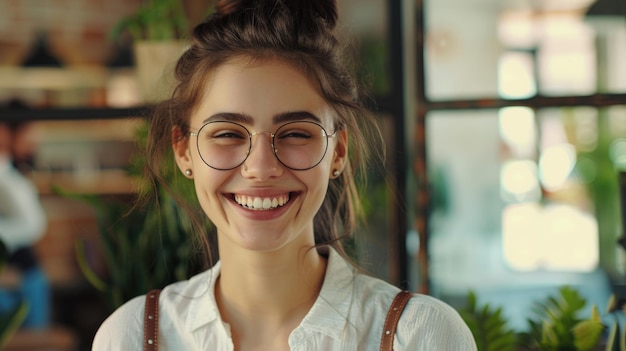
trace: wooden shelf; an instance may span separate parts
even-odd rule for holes
[[[96,170],[98,171],[80,172],[33,172],[31,178],[37,187],[41,195],[49,195],[54,194],[52,189],[56,186],[63,190],[71,193],[84,194],[109,195],[123,195],[136,193],[136,189],[134,185],[134,180],[126,174],[125,170]]]
[[[22,110],[0,109],[0,121],[22,121],[26,120],[30,121],[45,120],[84,120],[107,119],[132,118],[135,117],[139,118],[146,117],[149,111],[149,107],[110,108],[88,108],[83,107],[79,108],[46,108],[27,110]]]

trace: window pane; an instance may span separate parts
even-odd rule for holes
[[[443,0],[439,1],[425,1],[425,32],[426,92],[428,97],[435,100],[487,97],[524,98],[538,93],[544,95],[585,95],[597,92],[626,92],[626,68],[622,63],[626,61],[626,16],[609,16],[585,15],[591,1],[582,0],[572,3],[563,2],[562,7],[553,10],[533,8],[531,2],[498,2],[498,6],[476,6],[475,2],[462,3]]]
[[[455,303],[473,289],[481,300],[502,308],[515,328],[524,329],[533,303],[554,293],[562,285],[572,285],[601,310],[606,307],[611,290],[609,279],[626,274],[624,250],[616,244],[622,230],[618,192],[618,169],[626,169],[626,106],[617,106],[608,109],[582,108],[555,108],[534,110],[520,107],[480,111],[444,111],[429,114],[427,118],[427,141],[429,176],[431,183],[431,205],[429,242],[431,290],[434,295]]]

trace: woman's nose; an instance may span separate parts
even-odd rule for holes
[[[271,134],[266,132],[258,132],[252,136],[250,152],[242,167],[242,175],[248,178],[267,179],[280,176],[283,171],[283,169],[274,152],[271,141]]]

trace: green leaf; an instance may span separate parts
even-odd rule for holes
[[[595,306],[592,306],[591,316],[587,319],[582,319],[579,315],[587,303],[577,290],[569,286],[564,286],[559,289],[557,296],[549,296],[543,301],[536,303],[533,309],[536,317],[528,320],[528,332],[521,334],[521,339],[525,346],[532,349],[547,350],[586,350],[593,349],[599,342],[603,329],[600,314]]]
[[[617,311],[619,307],[618,306],[617,302],[617,298],[615,294],[612,294],[609,299],[609,301],[607,305],[607,313],[611,313]]]
[[[502,316],[502,308],[493,308],[488,304],[478,307],[476,295],[473,291],[469,291],[467,297],[467,302],[465,307],[458,310],[461,317],[468,326],[476,342],[479,351],[511,351],[515,350],[516,342],[516,335],[513,330],[509,329],[505,320]]]
[[[0,242],[0,270],[1,272],[4,268],[9,257],[9,253],[7,248],[3,241],[1,239]]]
[[[612,351],[616,350],[616,347],[618,347],[617,337],[617,333],[618,327],[617,323],[614,323],[611,327],[607,338],[606,347],[605,351]]]
[[[620,334],[620,339],[619,337],[620,343],[620,350],[622,351],[626,351],[626,325],[622,330]]]
[[[121,20],[115,25],[110,33],[110,37],[114,40],[118,39],[124,31],[128,31],[135,40],[143,40],[160,41],[180,39],[185,37],[190,30],[188,21],[181,2],[177,0],[153,0],[138,9],[134,14]]]
[[[4,349],[4,347],[7,343],[11,337],[20,326],[26,317],[29,307],[25,300],[21,300],[20,303],[15,306],[0,316],[0,349]]]
[[[592,350],[598,343],[602,334],[604,327],[602,323],[595,320],[589,320],[581,321],[573,328],[572,332],[574,336],[574,344],[577,350],[583,351]]]
[[[88,281],[90,283],[97,289],[103,292],[107,291],[107,285],[93,270],[89,265],[88,261],[85,254],[85,248],[84,241],[78,239],[75,243],[75,249],[77,261],[80,270]]]
[[[543,323],[540,344],[547,350],[551,350],[556,349],[559,343],[559,339],[552,324],[547,321]]]

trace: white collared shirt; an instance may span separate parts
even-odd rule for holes
[[[12,166],[10,159],[0,155],[0,240],[6,245],[7,249],[11,252],[22,247],[30,246],[37,242],[45,233],[47,222],[46,214],[41,204],[37,190],[33,183]]]
[[[378,350],[387,311],[399,289],[381,280],[358,273],[336,251],[331,249],[324,282],[318,298],[299,326],[290,333],[289,344],[292,351],[316,350]],[[199,350],[230,351],[234,348],[228,325],[221,319],[216,302],[214,292],[215,283],[220,273],[219,261],[213,268],[184,281],[167,286],[161,293],[159,316],[159,350]],[[470,331],[459,315],[452,307],[430,296],[416,294],[409,302],[399,322],[394,341],[394,350],[476,351],[476,346]],[[143,318],[145,295],[133,299],[118,309],[102,324],[94,339],[92,351],[112,350],[143,350]]]

